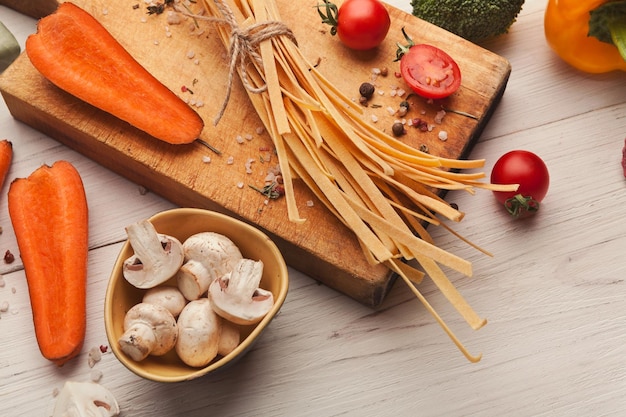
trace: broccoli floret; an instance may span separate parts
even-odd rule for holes
[[[414,15],[422,19],[445,29],[457,35],[473,42],[481,41],[507,32],[521,10],[524,0],[411,0]]]

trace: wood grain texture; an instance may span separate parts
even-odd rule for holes
[[[41,358],[33,332],[27,290],[19,256],[13,264],[0,263],[4,286],[0,286],[0,303],[8,302],[8,311],[0,313],[0,415],[12,417],[50,416],[56,390],[67,380],[88,381],[96,371],[102,373],[101,383],[115,394],[125,416],[239,417],[244,416],[360,417],[364,416],[437,417],[621,417],[626,415],[626,279],[625,181],[619,163],[623,144],[626,108],[624,72],[591,77],[566,66],[546,47],[542,25],[545,0],[527,0],[521,15],[508,34],[483,45],[509,60],[513,69],[504,97],[470,156],[487,160],[487,173],[501,154],[512,149],[526,148],[545,158],[553,179],[540,216],[529,222],[512,222],[489,193],[450,193],[446,199],[458,203],[467,215],[455,230],[494,253],[494,258],[484,256],[439,228],[431,231],[438,245],[473,262],[474,278],[450,277],[472,306],[490,322],[477,333],[467,328],[428,278],[418,287],[473,353],[483,352],[483,359],[477,364],[468,363],[404,285],[395,285],[378,308],[371,309],[291,268],[289,294],[281,312],[247,356],[226,372],[183,384],[166,385],[147,382],[128,371],[108,352],[92,369],[88,365],[88,350],[106,342],[102,305],[109,274],[125,237],[124,226],[175,204],[153,193],[141,194],[137,185],[46,135],[14,119],[0,100],[0,131],[15,144],[15,157],[8,179],[26,176],[41,164],[64,158],[75,164],[84,180],[90,208],[90,246],[86,345],[77,360],[60,369]],[[7,212],[5,187],[0,194],[0,249],[18,253]],[[2,9],[2,21],[22,42],[35,21]],[[408,12],[408,0],[389,0]]]
[[[254,133],[262,125],[241,85],[237,82],[223,118],[216,127],[211,122],[221,106],[227,78],[226,54],[211,26],[204,25],[191,31],[192,20],[176,25],[167,25],[165,15],[148,16],[143,8],[135,9],[126,1],[76,1],[97,18],[149,71],[184,98],[204,102],[197,109],[207,125],[201,137],[223,153],[219,157],[198,143],[177,147],[161,143],[109,115],[87,105],[54,87],[33,68],[25,53],[0,78],[0,89],[12,115],[114,171],[181,206],[209,208],[230,214],[261,227],[278,243],[289,265],[368,305],[375,306],[383,300],[395,277],[384,267],[371,265],[366,261],[354,236],[319,203],[309,206],[307,202],[316,200],[302,184],[296,183],[297,197],[305,224],[297,225],[287,221],[284,200],[265,202],[263,197],[246,185],[261,186],[272,163],[258,161],[267,153],[258,149],[272,146],[269,136]],[[316,1],[298,2],[279,0],[278,4],[285,23],[293,30],[303,53],[344,94],[357,100],[359,84],[371,80],[373,67],[388,68],[389,76],[375,79],[379,91],[362,117],[377,116],[379,128],[389,130],[394,120],[387,107],[397,108],[401,98],[391,96],[395,88],[409,89],[393,74],[398,71],[398,63],[394,63],[396,42],[404,41],[399,30],[404,26],[415,41],[431,43],[443,48],[459,62],[463,75],[463,83],[458,93],[443,101],[432,103],[413,97],[409,99],[414,110],[408,116],[424,118],[431,123],[442,106],[474,115],[476,119],[449,112],[443,124],[431,132],[421,133],[414,129],[402,139],[416,148],[426,144],[431,153],[450,158],[465,158],[488,121],[505,89],[511,68],[507,60],[390,6],[392,26],[386,42],[375,51],[356,53],[349,51],[330,35],[314,10]],[[440,127],[449,133],[446,143],[436,137]],[[250,135],[254,138],[241,144],[235,140],[238,135]],[[254,159],[252,174],[245,173],[244,163]],[[193,90],[193,94],[180,92],[183,84]],[[212,163],[203,163],[203,156],[212,157]],[[233,156],[233,166],[226,163]]]

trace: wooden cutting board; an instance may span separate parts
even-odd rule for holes
[[[77,4],[96,17],[135,58],[167,86],[193,105],[207,123],[201,138],[222,152],[219,156],[200,143],[181,146],[167,145],[92,107],[59,90],[41,77],[24,54],[0,76],[0,90],[13,116],[110,169],[181,206],[208,208],[229,214],[259,226],[273,238],[281,249],[289,265],[367,305],[376,306],[383,300],[395,278],[385,267],[368,265],[354,236],[327,211],[300,182],[295,185],[301,214],[307,221],[297,226],[287,221],[285,199],[268,201],[248,185],[262,186],[264,178],[276,161],[265,148],[271,147],[270,137],[256,130],[262,125],[238,79],[225,113],[217,127],[212,122],[224,98],[227,75],[226,52],[208,22],[196,28],[191,20],[168,25],[166,14],[147,15],[144,1],[110,0],[75,0]],[[359,84],[372,80],[373,69],[387,69],[388,75],[375,77],[377,92],[362,115],[379,128],[389,131],[397,116],[389,114],[407,95],[398,97],[396,92],[409,89],[397,75],[398,63],[394,61],[397,42],[403,43],[402,26],[415,41],[433,44],[443,49],[456,59],[462,71],[463,81],[460,90],[448,99],[432,103],[412,95],[410,117],[423,119],[433,125],[436,113],[443,107],[474,116],[448,111],[442,123],[428,133],[410,127],[403,140],[417,147],[426,145],[431,153],[451,158],[465,158],[489,119],[505,89],[511,69],[507,60],[400,10],[388,7],[393,22],[388,37],[377,50],[366,52],[353,52],[344,47],[321,22],[315,9],[318,0],[277,0],[283,21],[292,29],[305,56],[346,95],[358,99]],[[0,4],[14,7],[31,16],[40,16],[50,9],[50,2],[0,0]],[[437,137],[439,130],[447,130],[448,140],[444,142]],[[248,174],[245,164],[253,160]]]

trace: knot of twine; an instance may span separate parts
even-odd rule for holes
[[[245,88],[252,93],[261,93],[267,90],[267,83],[255,88],[248,76],[247,61],[251,60],[262,66],[262,58],[258,51],[258,45],[264,41],[280,36],[286,36],[297,45],[296,39],[290,28],[281,21],[268,21],[258,22],[243,28],[238,25],[234,15],[228,6],[221,0],[215,0],[215,2],[224,18],[190,15],[195,18],[211,21],[218,24],[224,24],[230,27],[230,39],[228,51],[229,55],[229,68],[226,94],[221,107],[214,121],[214,125],[218,124],[229,102],[236,71],[238,67],[241,80]]]

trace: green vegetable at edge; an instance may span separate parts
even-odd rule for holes
[[[21,51],[20,47],[17,41],[11,32],[6,28],[2,22],[0,22],[0,73],[4,71],[19,55]]]
[[[589,36],[593,36],[603,42],[613,44],[617,47],[622,57],[626,60],[626,0],[620,1],[611,1],[604,4],[595,9],[590,12],[589,29]]]
[[[524,3],[524,0],[411,0],[414,15],[422,19],[445,29],[472,42],[477,42],[506,33],[510,27],[515,21]]]

